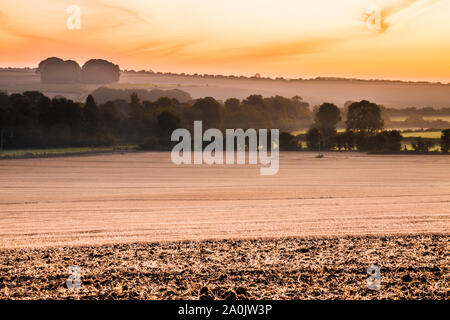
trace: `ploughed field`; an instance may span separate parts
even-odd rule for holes
[[[144,243],[78,247],[0,250],[0,299],[210,299],[416,299],[450,299],[450,277],[449,236],[419,235],[420,236],[364,237],[348,237],[321,239],[226,240],[161,243]],[[369,289],[367,268],[372,265],[379,266],[379,283]],[[65,283],[78,284],[71,281],[74,274],[67,269],[71,265],[79,266],[80,280],[78,288],[69,289]]]
[[[280,172],[273,176],[260,176],[259,166],[249,165],[188,165],[176,166],[172,164],[169,152],[147,152],[76,157],[0,160],[0,248],[119,244],[124,243],[215,239],[250,239],[296,237],[325,237],[408,234],[450,234],[450,156],[370,155],[355,153],[327,153],[323,159],[315,159],[316,153],[296,152],[280,153]]]
[[[355,153],[328,153],[320,160],[315,153],[293,152],[280,153],[280,172],[274,176],[260,176],[259,166],[246,165],[214,166],[174,166],[168,152],[93,155],[77,157],[0,160],[0,299],[335,299],[449,299],[450,276],[450,156],[371,156]],[[377,291],[367,288],[367,269],[371,264],[380,267],[380,286]],[[73,274],[67,269],[76,265],[81,271],[80,288],[69,289],[65,283]]]

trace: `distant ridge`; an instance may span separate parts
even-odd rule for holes
[[[427,81],[413,81],[399,80],[377,79],[364,79],[340,77],[326,77],[304,78],[295,78],[271,77],[235,75],[205,74],[200,74],[194,73],[194,74],[154,71],[149,70],[149,71],[142,70],[138,71],[125,69],[120,73],[129,74],[156,75],[177,76],[181,77],[204,78],[233,79],[247,80],[274,81],[299,82],[324,81],[333,81],[367,83],[374,83],[417,84],[435,85],[450,86],[450,83],[435,82]],[[6,71],[17,72],[36,72],[38,68],[23,67],[25,68],[5,67],[0,68],[0,72]]]

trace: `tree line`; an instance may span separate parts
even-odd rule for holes
[[[336,105],[329,103],[325,103],[316,108],[314,115],[314,123],[304,136],[304,140],[309,150],[352,150],[365,151],[375,153],[397,153],[408,150],[402,149],[403,138],[399,130],[385,130],[383,116],[382,117],[383,107],[376,104],[362,99],[362,101],[351,103],[346,110],[346,121],[345,119],[346,130],[343,132],[337,132],[337,126],[342,120],[342,112]],[[290,134],[285,133],[280,136],[280,144],[291,150],[295,150],[301,148],[301,139]],[[427,153],[435,144],[427,139],[417,138],[411,145],[414,153]],[[450,129],[442,130],[441,143],[441,153],[448,153],[450,142]]]
[[[210,97],[181,102],[174,98],[161,97],[155,101],[142,101],[136,93],[131,94],[129,101],[116,100],[98,104],[90,94],[83,104],[61,97],[49,98],[37,91],[29,91],[22,94],[12,94],[0,93],[0,115],[1,149],[100,146],[119,144],[136,144],[148,149],[169,149],[172,144],[170,140],[171,133],[178,128],[185,128],[191,130],[195,120],[203,120],[203,129],[216,128],[223,130],[227,128],[258,129],[280,128],[280,147],[285,150],[296,150],[305,149],[303,142],[308,150],[352,150],[376,152],[401,152],[402,140],[401,132],[385,130],[380,106],[365,100],[350,104],[346,111],[346,132],[338,132],[336,126],[344,119],[341,111],[335,104],[325,103],[311,111],[308,104],[298,96],[291,98],[277,96],[264,98],[260,95],[252,95],[242,100],[232,98],[222,102]],[[441,145],[442,152],[449,152],[450,130],[443,130]],[[290,132],[310,122],[315,122],[305,135],[293,136]],[[421,140],[412,145],[418,153],[427,151],[427,141]]]
[[[211,97],[181,102],[174,98],[161,97],[155,101],[141,101],[136,93],[131,94],[131,98],[127,101],[121,99],[98,104],[90,94],[83,104],[61,97],[49,98],[37,91],[31,91],[20,94],[8,94],[0,92],[0,124],[2,149],[93,146],[103,146],[121,143],[142,145],[148,148],[162,149],[170,147],[170,133],[179,127],[191,128],[195,120],[202,120],[204,129],[211,128],[282,128],[293,131],[299,123],[310,121],[311,115],[308,104],[299,97],[290,99],[278,96],[267,98],[257,95],[250,96],[245,100],[229,99],[222,103]]]

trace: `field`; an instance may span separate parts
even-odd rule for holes
[[[432,121],[441,120],[443,121],[450,122],[450,116],[423,116],[423,119],[426,121]],[[407,116],[391,116],[390,119],[392,121],[405,121],[407,118]]]
[[[67,148],[33,149],[5,150],[0,152],[0,158],[9,158],[32,157],[59,156],[74,155],[109,152],[118,151],[126,151],[138,148],[134,145],[126,145],[124,146],[98,147],[79,147]]]
[[[314,153],[281,153],[279,175],[266,177],[260,176],[258,167],[247,165],[213,166],[174,166],[170,160],[170,152],[135,153],[78,157],[4,160],[0,161],[1,180],[0,217],[0,247],[18,247],[56,245],[87,245],[142,241],[162,241],[300,236],[321,236],[445,232],[449,231],[450,203],[450,158],[446,156],[370,156],[354,153],[330,153],[323,159],[316,159]]]
[[[450,211],[450,158],[446,156],[372,156],[355,153],[326,153],[324,159],[315,159],[316,153],[281,152],[279,175],[260,177],[258,166],[242,165],[218,166],[174,166],[167,152],[108,154],[76,157],[0,160],[0,298],[80,298],[99,299],[130,298],[215,298],[251,297],[256,298],[448,298]],[[384,289],[376,293],[365,289],[366,269],[372,263],[382,267]],[[64,288],[69,265],[80,265],[83,275],[83,287],[75,292]]]
[[[414,138],[418,137],[432,139],[440,139],[442,134],[442,130],[437,130],[439,131],[417,131],[401,132],[403,138]],[[307,132],[307,130],[301,130],[292,132],[290,133],[295,136],[308,133]],[[345,129],[338,129],[337,131],[340,133],[345,132]]]
[[[442,134],[442,131],[418,131],[414,132],[403,132],[402,135],[405,138],[414,138],[418,137],[432,139],[440,139]]]
[[[432,139],[436,140],[434,147],[430,148],[430,151],[440,152],[440,139],[443,131],[412,131],[410,132],[403,132],[401,133],[404,139],[402,143],[401,149],[403,150],[405,148],[410,151],[414,150],[412,146],[412,140],[419,137],[427,139]],[[306,134],[307,130],[301,130],[295,131],[290,133],[295,136],[302,135]],[[307,148],[306,142],[302,140],[302,148]],[[338,129],[338,132],[345,132],[345,129]]]
[[[353,237],[322,239],[295,239],[185,242],[128,244],[111,246],[50,249],[0,250],[0,299],[182,299],[387,299],[449,299],[449,236],[417,236],[373,237]],[[80,266],[82,283],[79,289],[70,290],[66,286],[66,281],[71,275],[66,268],[71,265]],[[369,290],[367,286],[367,268],[372,264],[380,267],[380,290]]]

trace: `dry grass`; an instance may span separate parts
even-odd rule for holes
[[[297,239],[183,242],[166,243],[130,244],[107,246],[46,249],[0,250],[0,299],[226,299],[449,299],[450,264],[449,249],[449,236],[424,235],[418,236],[384,237],[351,237],[324,239]],[[381,288],[377,291],[367,289],[367,267],[373,264],[381,266]],[[71,264],[81,267],[81,288],[70,290],[66,288],[67,269]]]

